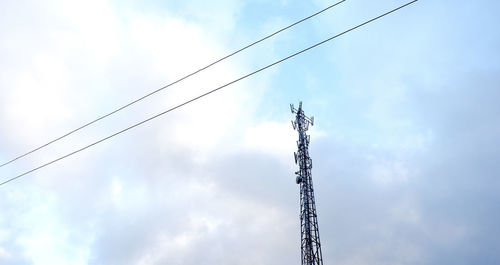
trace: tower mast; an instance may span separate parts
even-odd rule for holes
[[[292,113],[296,114],[295,120],[292,123],[294,129],[298,131],[299,139],[297,142],[298,152],[294,153],[295,158],[295,162],[299,167],[299,171],[295,172],[296,176],[296,183],[300,185],[300,209],[301,231],[301,257],[302,265],[323,265],[318,223],[317,217],[311,171],[312,167],[312,161],[309,155],[308,148],[310,140],[310,136],[306,134],[310,124],[312,127],[314,123],[314,118],[305,116],[302,106],[302,102],[299,102],[299,108],[295,109],[292,103],[290,106]]]

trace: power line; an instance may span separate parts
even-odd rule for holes
[[[419,0],[414,0],[407,3],[360,24],[347,30],[315,44],[290,55],[252,72],[238,78],[232,81],[207,92],[178,105],[153,116],[147,119],[126,128],[77,150],[67,154],[21,174],[0,183],[0,186],[40,169],[66,158],[82,151],[100,143],[118,135],[152,120],[190,103],[209,95],[226,87],[253,75],[289,59],[323,44],[354,30],[403,8],[418,1]]]
[[[346,1],[347,0],[342,0],[331,5],[311,15],[278,30],[271,34],[264,37],[217,60],[175,81],[164,86],[145,95],[130,102],[125,105],[87,123],[71,131],[48,142],[40,146],[14,158],[0,165],[2,167],[28,155],[41,149],[72,134],[99,121],[120,111],[159,92],[184,80],[226,59],[249,48],[286,30],[295,26],[320,14]]]

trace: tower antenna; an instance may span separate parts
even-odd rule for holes
[[[295,162],[299,167],[299,171],[295,172],[296,176],[296,183],[300,185],[300,210],[301,232],[301,257],[302,265],[323,265],[318,223],[317,217],[311,171],[312,167],[312,161],[309,155],[308,149],[311,136],[306,134],[310,124],[312,127],[314,123],[314,117],[308,118],[302,109],[302,102],[299,102],[299,106],[296,110],[292,104],[290,105],[292,113],[296,114],[295,120],[292,121],[293,128],[298,131],[299,139],[297,142],[298,152],[294,153]]]

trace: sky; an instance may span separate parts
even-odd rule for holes
[[[500,264],[500,137],[500,20],[497,1],[439,1],[421,0],[404,9],[109,140],[0,187],[0,264],[26,265],[93,264],[186,264],[287,265],[300,263],[299,192],[294,173],[297,169],[293,157],[298,137],[290,122],[293,117],[288,104],[302,102],[306,114],[316,118],[311,133],[310,153],[324,264],[352,265],[405,264]],[[61,1],[2,0],[0,4],[0,163],[7,161],[177,79],[245,45],[334,3],[326,0],[117,1],[113,0]],[[342,4],[93,125],[24,158],[0,168],[1,182],[102,138],[405,3],[398,0],[346,1]]]

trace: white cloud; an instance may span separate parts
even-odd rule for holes
[[[390,160],[384,160],[373,157],[371,158],[372,166],[372,179],[377,183],[384,185],[388,185],[404,183],[408,181],[410,177],[409,175],[410,173],[408,167],[400,161]]]
[[[244,139],[244,144],[246,148],[262,152],[281,158],[285,155],[288,159],[295,149],[296,134],[293,130],[290,123],[265,122],[259,124],[256,126],[248,129]]]
[[[6,259],[11,257],[11,256],[4,248],[0,247],[0,258]]]
[[[34,146],[42,141],[61,134],[61,128],[73,128],[79,123],[111,109],[119,104],[141,95],[194,70],[221,56],[224,48],[206,34],[201,26],[173,17],[146,16],[136,13],[119,16],[108,2],[71,3],[63,2],[49,2],[42,12],[47,12],[59,24],[30,24],[57,41],[46,42],[42,49],[33,44],[31,51],[30,66],[25,66],[11,76],[2,76],[1,83],[8,84],[9,89],[1,89],[5,96],[1,99],[4,134],[20,146]],[[32,186],[34,175],[25,184],[32,187],[38,197],[28,193],[22,201],[32,209],[27,212],[16,212],[16,217],[27,221],[21,226],[15,228],[15,234],[5,236],[10,245],[19,247],[21,252],[8,255],[24,256],[35,264],[88,264],[95,253],[90,253],[93,243],[94,232],[101,237],[108,232],[98,229],[84,236],[82,230],[91,229],[86,223],[100,223],[103,212],[112,211],[122,214],[139,214],[158,194],[152,193],[142,180],[133,180],[130,174],[116,175],[105,189],[90,187],[103,184],[97,179],[107,170],[105,165],[88,167],[87,159],[105,159],[102,153],[97,153],[80,156],[80,160],[64,161],[72,165],[71,173],[79,170],[84,178],[73,181],[74,176],[61,166],[39,173],[41,187]],[[238,119],[243,109],[242,101],[246,96],[241,90],[221,93],[216,97],[206,100],[170,117],[165,125],[156,126],[166,135],[150,139],[163,150],[174,144],[186,149],[209,153]],[[71,139],[72,145],[56,147],[40,153],[31,158],[31,166],[47,161],[95,139],[106,135],[139,117],[136,112],[156,113],[200,93],[229,81],[242,72],[232,63],[217,66],[209,72],[185,83],[124,115],[87,131],[83,137],[76,135]],[[71,214],[77,214],[78,210],[62,210],[87,192],[90,197],[89,202],[100,198],[99,207],[83,204],[88,220],[74,220]],[[183,193],[196,195],[195,200],[203,199],[211,187],[194,182],[193,187],[176,181]],[[186,243],[196,239],[196,224],[193,229],[176,236],[180,245],[186,249]],[[209,231],[216,229],[217,223],[209,216],[193,218],[202,221]],[[20,34],[16,41],[27,42],[37,42],[34,36]],[[43,187],[52,187],[57,190],[55,197],[49,198]],[[1,226],[12,226],[15,220],[4,219]],[[102,101],[103,97],[114,100],[94,109]],[[2,258],[6,258],[9,250],[2,249]],[[76,191],[82,195],[66,193],[68,189]],[[155,82],[146,80],[141,84],[141,77],[149,78]],[[12,203],[20,203],[20,200],[8,200]],[[37,30],[30,28],[26,33]],[[9,68],[8,63],[1,68]],[[138,140],[134,145],[142,144]]]

